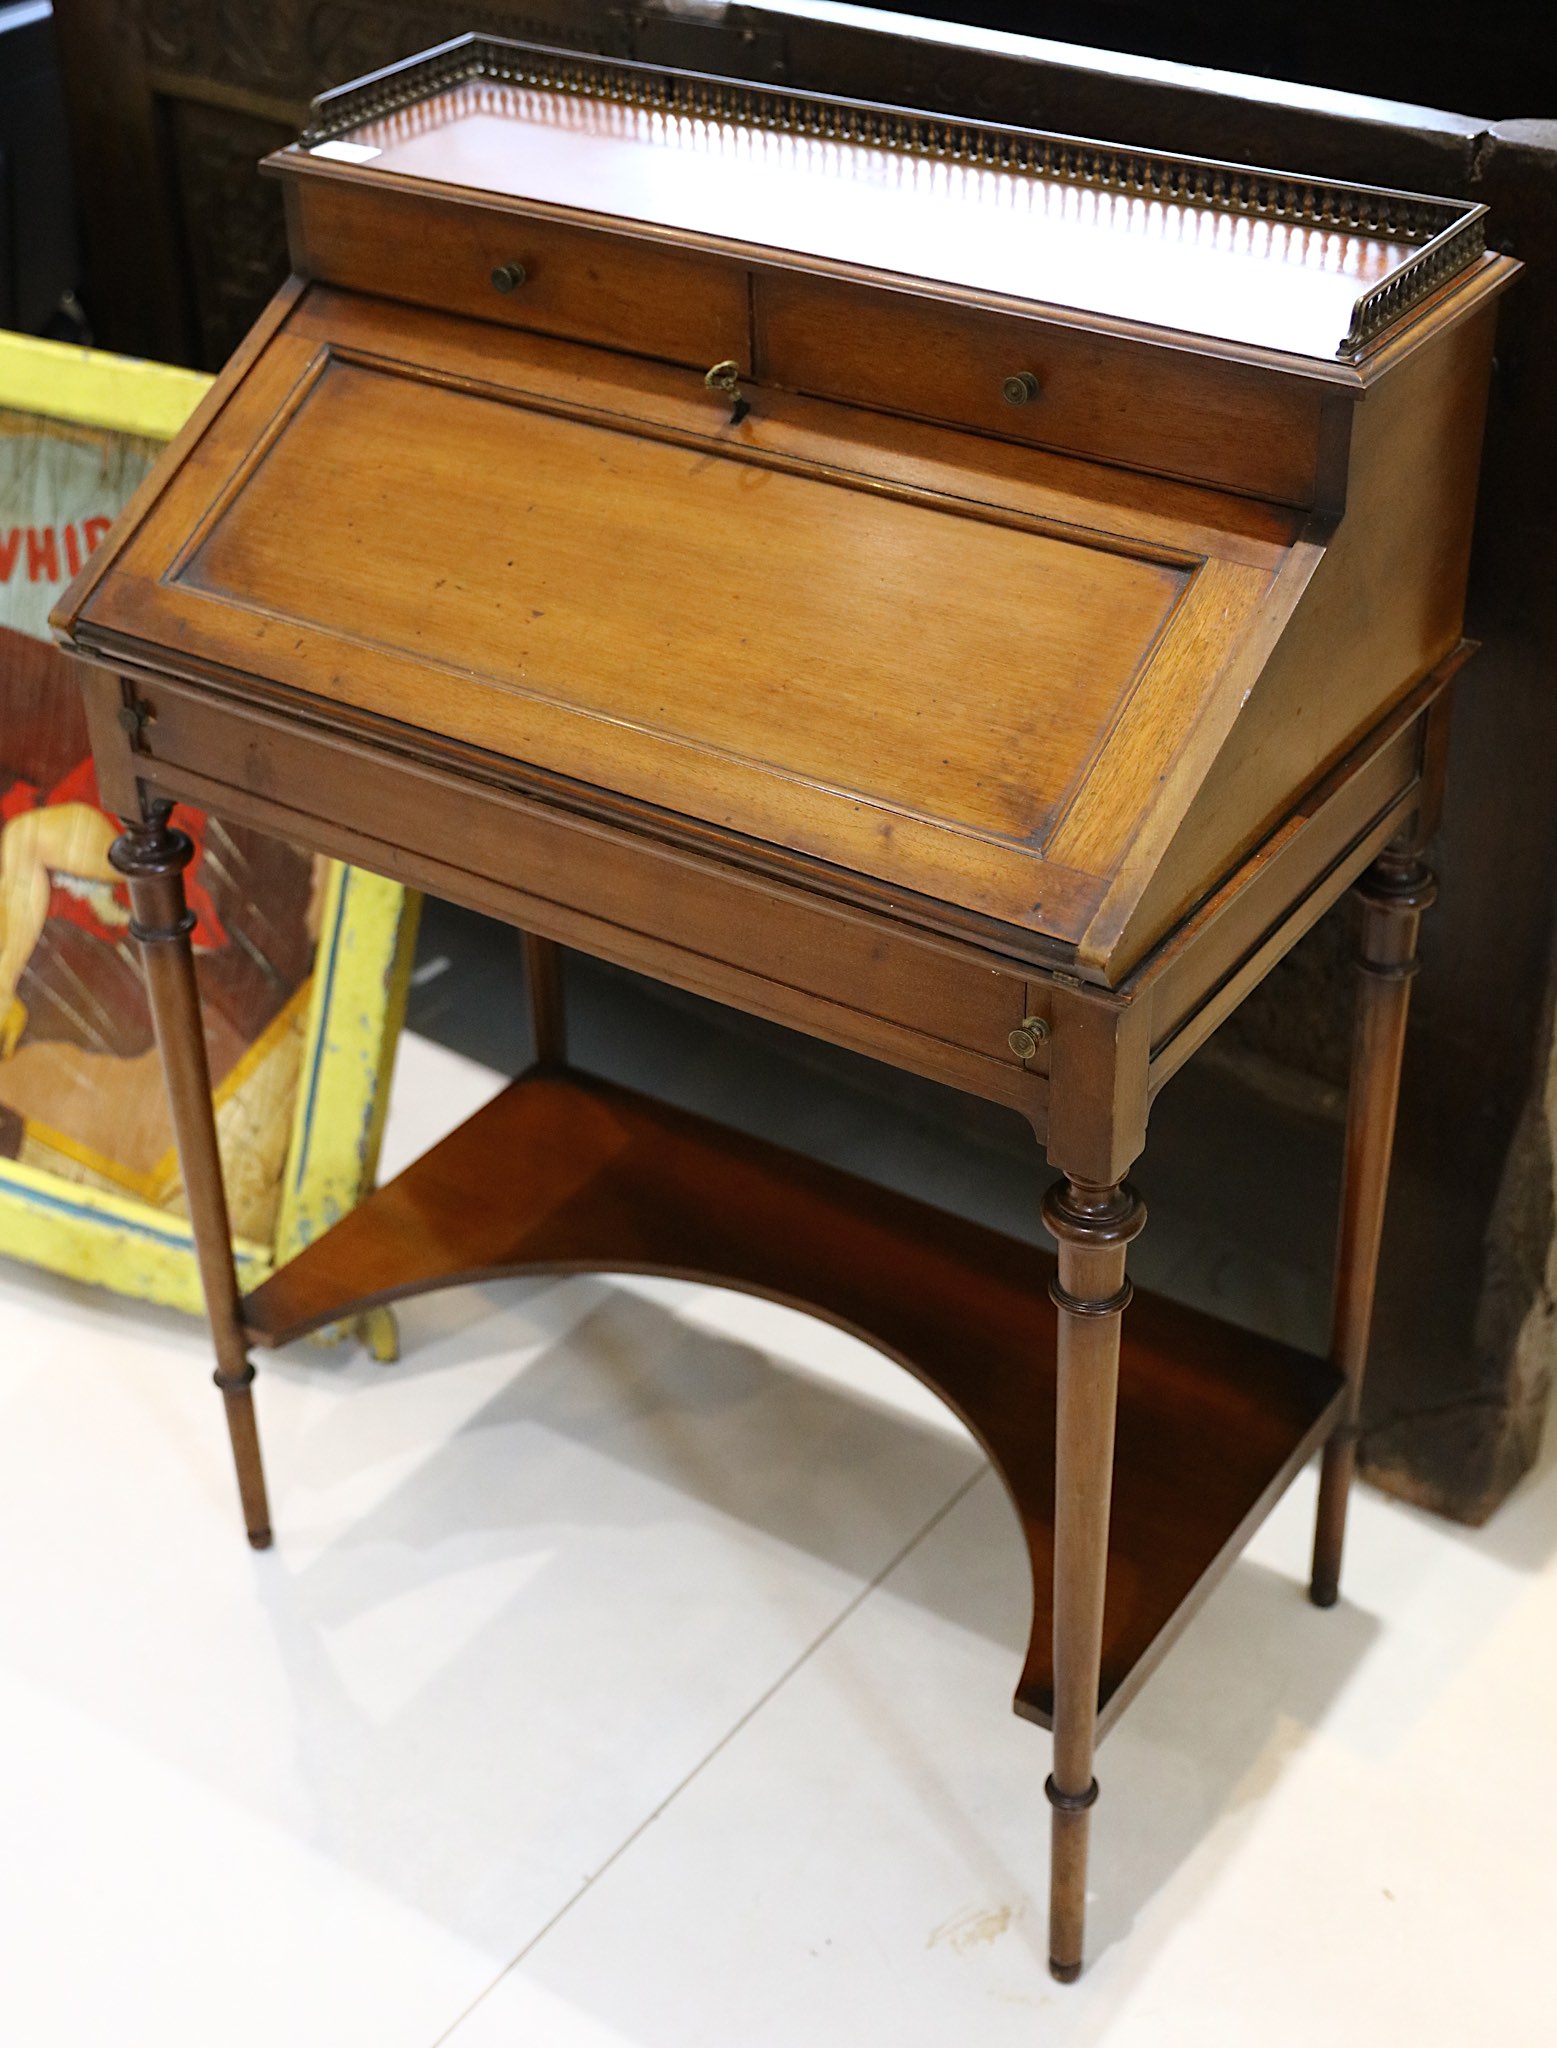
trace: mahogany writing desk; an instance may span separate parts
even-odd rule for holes
[[[467,38],[320,100],[310,134],[281,154],[296,273],[59,611],[76,652],[159,1028],[250,1540],[269,1541],[247,1353],[413,1292],[498,1273],[595,1269],[690,1273],[814,1308],[900,1358],[966,1419],[1007,1483],[1031,1551],[1035,1618],[1016,1708],[1054,1729],[1051,1964],[1079,1971],[1094,1745],[1297,1469],[1326,1447],[1312,1596],[1334,1600],[1416,932],[1433,887],[1420,858],[1442,770],[1441,691],[1455,667],[1496,296],[1517,266],[1484,250],[1480,209]],[[540,1053],[531,1073],[242,1301],[233,1278],[171,801],[184,798],[507,918],[527,933]],[[1322,1362],[1163,1301],[1130,1301],[1125,1254],[1145,1215],[1128,1182],[1154,1094],[1302,932],[1360,876],[1366,912],[1332,1360]],[[1042,1205],[1058,1258],[568,1070],[555,947],[560,941],[1016,1108],[1061,1176]]]

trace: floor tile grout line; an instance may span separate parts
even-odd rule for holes
[[[964,1480],[863,1587],[857,1592],[675,1785],[565,1901],[433,2042],[430,2048],[443,2048],[506,1978],[510,1976],[723,1751],[949,1515],[992,1468],[985,1461]]]

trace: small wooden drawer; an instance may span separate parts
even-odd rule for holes
[[[1322,474],[1324,388],[1316,381],[1289,373],[902,292],[771,270],[755,278],[757,375],[783,387],[957,425],[1070,453],[1304,506],[1323,503],[1338,481]]]
[[[747,365],[750,316],[745,269],[726,260],[497,207],[357,187],[325,178],[288,181],[293,261],[305,275],[353,290],[707,369],[725,358]]]

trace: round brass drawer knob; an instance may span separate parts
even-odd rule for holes
[[[1039,396],[1040,386],[1038,378],[1032,372],[1024,371],[1005,377],[1001,387],[1003,399],[1010,405],[1024,405]]]
[[[1023,1019],[1022,1025],[1008,1033],[1008,1045],[1012,1053],[1025,1062],[1035,1055],[1039,1046],[1049,1036],[1049,1026],[1046,1019],[1030,1016]]]
[[[526,282],[527,272],[525,266],[517,261],[495,266],[491,273],[491,283],[496,290],[505,294],[510,293]]]

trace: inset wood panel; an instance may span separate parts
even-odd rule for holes
[[[319,693],[684,813],[902,882],[937,860],[921,886],[976,894],[987,871],[1006,910],[1038,921],[1037,842],[1099,742],[1116,721],[1188,582],[1188,571],[1086,535],[1062,539],[1029,526],[882,494],[835,476],[805,477],[726,456],[333,358],[157,599],[196,598],[210,651],[247,644]]]

